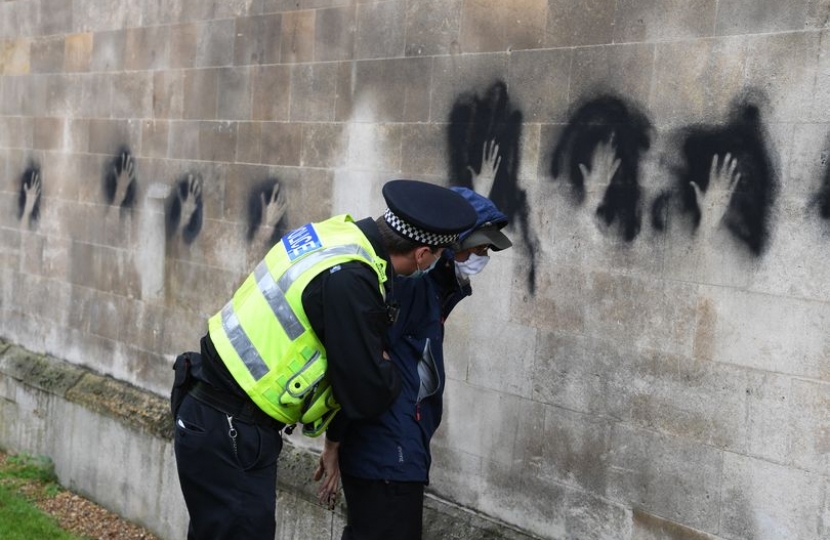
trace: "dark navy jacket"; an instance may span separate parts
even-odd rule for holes
[[[460,299],[472,293],[469,285],[461,286],[456,279],[452,261],[444,256],[432,271],[422,278],[396,277],[391,295],[400,307],[397,320],[389,332],[389,350],[391,358],[399,371],[402,390],[391,409],[376,419],[349,423],[340,446],[340,467],[343,474],[366,479],[421,482],[428,483],[431,460],[429,443],[441,420],[445,380],[443,350],[444,320]]]

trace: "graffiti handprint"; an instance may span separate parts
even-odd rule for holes
[[[527,192],[519,182],[519,156],[523,113],[510,102],[506,84],[502,81],[496,81],[480,96],[472,92],[459,95],[449,115],[448,136],[450,164],[449,174],[454,184],[469,188],[491,199],[495,205],[509,217],[511,227],[520,233],[522,240],[521,248],[527,258],[527,284],[529,292],[535,292],[536,260],[539,249],[539,241],[535,232],[530,227],[530,207]]]
[[[104,188],[107,201],[110,204],[124,209],[132,207],[135,199],[135,160],[127,149],[123,149],[119,154],[111,163],[105,176]]]
[[[590,168],[583,163],[579,163],[579,169],[583,177],[583,182],[597,185],[608,186],[619,168],[621,161],[617,156],[617,151],[614,139],[615,136],[613,132],[608,140],[601,142],[595,147],[590,164]]]
[[[171,198],[167,230],[168,238],[180,232],[185,243],[191,243],[198,235],[201,229],[202,221],[202,176],[198,173],[188,173],[184,178],[180,179],[174,194]]]
[[[118,173],[116,177],[116,190],[114,204],[123,205],[127,198],[127,193],[134,179],[134,160],[126,153],[122,155],[120,171],[113,171]]]
[[[262,206],[262,213],[261,226],[273,228],[277,225],[284,215],[287,208],[287,201],[284,192],[280,188],[279,183],[275,183],[270,197],[266,202],[266,193],[260,193]]]
[[[671,214],[686,216],[691,230],[696,230],[704,219],[709,219],[704,234],[721,224],[755,256],[761,256],[768,246],[770,234],[770,221],[778,190],[778,177],[770,155],[768,137],[761,121],[761,108],[752,102],[737,101],[733,107],[729,123],[688,127],[676,133],[681,160],[675,168],[675,185],[663,191],[656,199],[652,207],[652,222],[657,230],[666,231],[673,218]],[[726,189],[716,202],[710,202],[705,216],[701,203],[701,195],[708,192],[712,181],[721,183]],[[712,209],[711,204],[718,204],[718,210]],[[721,155],[726,156],[723,162],[718,161]]]
[[[39,218],[39,204],[41,192],[41,185],[40,172],[39,168],[31,167],[24,173],[19,197],[19,203],[20,211],[19,218],[22,225],[30,226]]]
[[[715,153],[711,163],[709,179],[709,188],[705,194],[694,180],[689,183],[694,191],[697,205],[701,212],[701,220],[698,229],[704,237],[709,237],[720,225],[724,220],[729,209],[730,202],[735,189],[741,179],[741,174],[738,170],[738,160],[732,157],[728,152],[719,165],[719,156]],[[714,185],[726,189],[713,189]]]
[[[600,204],[587,206],[608,226],[616,223],[619,233],[626,242],[633,241],[641,230],[641,188],[639,184],[639,174],[642,158],[651,145],[651,123],[637,105],[614,95],[603,95],[584,102],[571,116],[567,125],[554,149],[550,172],[555,180],[564,177],[570,182],[575,204],[585,204],[587,172],[591,172],[591,180],[607,186]],[[586,163],[591,163],[591,169],[587,169]]]
[[[486,197],[491,193],[493,185],[501,163],[501,157],[499,154],[499,146],[494,139],[484,142],[482,153],[482,161],[478,172],[471,166],[467,166],[468,171],[470,172],[473,191]]]
[[[602,141],[595,146],[589,164],[579,163],[578,165],[582,178],[582,183],[584,187],[583,198],[583,205],[590,211],[591,215],[604,219],[598,220],[598,224],[610,225],[604,214],[605,208],[602,202],[609,187],[620,166],[621,161],[617,154],[614,132],[606,141]]]
[[[184,230],[191,221],[201,202],[201,188],[202,180],[200,175],[189,174],[186,181],[187,186],[185,190],[179,189],[177,192],[181,207],[182,217],[180,225]]]
[[[248,202],[249,222],[247,238],[249,242],[257,242],[265,244],[268,248],[280,238],[285,231],[280,225],[284,218],[288,208],[288,201],[285,188],[276,179],[267,179],[259,188],[254,190],[250,193]]]

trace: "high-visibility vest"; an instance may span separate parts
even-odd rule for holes
[[[386,261],[377,255],[369,241],[348,215],[340,215],[318,223],[307,224],[285,235],[269,252],[221,311],[209,319],[209,334],[218,354],[235,380],[252,400],[266,413],[282,423],[290,424],[302,423],[304,435],[317,436],[323,432],[339,409],[327,377],[327,361],[325,348],[312,329],[302,304],[302,291],[315,276],[337,265],[352,261],[365,262],[377,273],[380,294],[385,297]]]

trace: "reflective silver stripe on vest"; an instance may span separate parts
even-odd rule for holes
[[[256,267],[254,274],[259,289],[267,301],[286,334],[292,341],[298,338],[304,332],[304,328],[301,322],[297,319],[296,315],[285,297],[284,291],[280,288],[274,280],[264,261]]]
[[[286,292],[296,280],[306,271],[324,259],[335,256],[356,254],[372,267],[372,257],[361,246],[354,244],[346,245],[333,246],[314,253],[302,259],[287,269],[279,280],[279,288]]]
[[[258,353],[247,335],[241,327],[237,316],[233,308],[233,301],[226,304],[222,311],[222,324],[231,344],[245,364],[254,379],[258,381],[268,372],[268,368]]]
[[[289,267],[277,283],[263,261],[256,267],[254,274],[258,287],[265,298],[286,334],[292,341],[298,338],[304,332],[304,328],[286,298],[285,293],[302,274],[321,261],[334,256],[355,254],[364,259],[368,264],[372,265],[372,257],[360,245],[348,245],[334,246],[312,253]],[[229,340],[255,380],[259,380],[268,373],[268,367],[241,326],[231,301],[222,309],[222,323]]]

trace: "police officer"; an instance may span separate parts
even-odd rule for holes
[[[348,422],[338,417],[327,432],[327,445],[333,455],[338,455],[348,513],[348,522],[340,540],[420,540],[422,536],[422,520],[424,488],[428,483],[431,463],[430,442],[442,419],[445,376],[443,349],[444,322],[456,304],[471,293],[470,277],[479,273],[489,261],[488,251],[499,251],[511,247],[512,241],[500,230],[508,224],[508,218],[488,199],[466,188],[453,188],[466,198],[477,212],[476,224],[462,235],[452,257],[447,251],[432,271],[422,279],[395,278],[392,296],[399,303],[400,315],[389,330],[389,354],[401,377],[401,391],[390,408],[378,417]]]
[[[382,187],[388,207],[382,218],[354,221],[347,214],[306,225],[284,236],[269,252],[221,311],[209,319],[208,332],[201,340],[201,354],[187,353],[177,358],[172,406],[176,425],[174,445],[180,483],[190,517],[188,539],[273,539],[275,534],[276,462],[282,447],[281,431],[288,425],[301,424],[306,435],[321,435],[338,411],[352,421],[377,417],[394,401],[399,390],[398,374],[385,351],[384,339],[396,309],[384,300],[395,275],[419,274],[435,263],[443,250],[476,221],[476,213],[464,198],[448,189],[422,182],[396,179]]]

